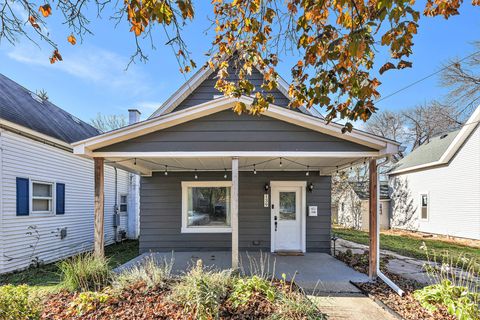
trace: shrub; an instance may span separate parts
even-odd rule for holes
[[[432,311],[437,310],[437,306],[441,305],[447,308],[448,313],[460,320],[475,319],[480,319],[480,312],[479,308],[480,300],[479,286],[477,268],[477,262],[464,256],[454,257],[450,256],[448,252],[441,254],[439,259],[436,252],[428,249],[423,242],[421,249],[424,250],[428,261],[424,267],[433,284],[424,288],[414,292],[414,296],[422,305],[425,308]]]
[[[68,290],[73,291],[79,290],[84,291],[100,291],[103,287],[109,283],[111,273],[107,258],[101,257],[97,257],[90,253],[84,253],[62,261],[57,264],[60,271],[62,280],[61,285]]]
[[[40,300],[27,285],[13,286],[15,285],[7,285],[3,286],[0,286],[0,319],[5,320],[31,320],[40,319],[41,310],[40,307]]]
[[[82,292],[76,296],[74,300],[70,303],[70,310],[78,316],[80,316],[87,312],[92,311],[97,309],[100,305],[105,303],[112,299],[112,295],[107,291],[101,292],[94,292],[89,291],[85,292]]]
[[[113,287],[118,290],[123,290],[133,285],[140,283],[144,283],[149,288],[160,287],[164,287],[171,278],[171,273],[173,266],[173,258],[169,261],[165,260],[160,264],[156,262],[154,258],[149,256],[142,263],[122,272],[118,275],[114,277],[113,283]]]
[[[180,279],[180,281],[173,286],[170,298],[173,301],[180,304],[184,307],[184,311],[188,313],[194,313],[196,319],[210,319],[215,318],[219,311],[220,305],[225,298],[232,282],[231,271],[210,271],[203,268],[201,260],[199,260],[196,266]]]
[[[422,306],[431,311],[437,310],[437,305],[439,304],[445,306],[449,314],[454,315],[458,320],[480,319],[479,301],[479,294],[471,293],[467,287],[454,286],[451,281],[445,279],[440,283],[428,286],[414,292],[414,297],[420,302]]]
[[[277,294],[276,289],[270,282],[256,275],[249,278],[244,279],[242,278],[238,278],[233,286],[233,290],[229,298],[235,308],[248,302],[254,294],[258,293],[265,297],[269,301],[273,303],[275,300]]]

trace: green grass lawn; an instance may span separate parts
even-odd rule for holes
[[[52,263],[36,268],[31,268],[23,271],[0,276],[0,285],[11,284],[15,285],[26,284],[42,292],[51,292],[56,290],[60,281],[60,277],[56,263]],[[105,255],[108,257],[110,266],[114,268],[132,259],[138,255],[138,241],[129,240],[122,243],[110,245],[105,248]]]
[[[382,234],[380,236],[380,245],[381,249],[389,250],[405,256],[426,260],[426,256],[425,251],[421,249],[422,243],[425,243],[430,253],[433,251],[438,255],[445,255],[446,252],[450,257],[457,259],[463,256],[477,261],[478,266],[480,263],[480,248],[472,247],[439,240],[429,239],[422,239],[413,237]],[[369,236],[367,232],[355,230],[339,228],[333,228],[332,232],[339,237],[343,239],[361,244],[368,245],[369,241]]]

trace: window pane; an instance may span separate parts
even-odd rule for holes
[[[198,226],[221,227],[230,226],[230,187],[188,187],[188,226]]]
[[[51,197],[52,193],[52,185],[48,184],[37,183],[33,183],[33,196],[40,197]]]
[[[120,203],[127,203],[127,196],[126,195],[122,195],[120,198]]]
[[[120,207],[120,211],[122,212],[126,212],[127,210],[127,205],[125,204],[121,204]]]
[[[422,219],[426,219],[428,218],[427,209],[426,207],[422,207],[421,210],[421,215]]]
[[[32,202],[32,210],[35,211],[50,211],[50,205],[49,207],[50,201],[51,200],[39,199],[33,199]]]
[[[422,207],[427,207],[428,203],[428,196],[426,195],[422,195]]]
[[[294,192],[280,192],[279,195],[280,206],[279,210],[280,220],[295,220],[296,218],[296,193]]]

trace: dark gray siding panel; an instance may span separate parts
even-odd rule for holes
[[[210,233],[198,234],[181,234],[181,182],[194,180],[191,172],[171,172],[167,177],[160,173],[156,173],[151,177],[142,177],[141,196],[141,225],[140,252],[160,251],[231,250],[231,234],[214,234]],[[264,208],[263,203],[264,186],[266,182],[277,180],[305,180],[304,172],[258,172],[256,176],[249,172],[240,172],[239,185],[239,242],[242,250],[270,250],[270,208]],[[307,251],[330,252],[331,210],[331,179],[327,176],[318,176],[312,172],[308,180],[314,183],[314,190],[306,195],[307,205],[318,205],[319,217],[307,217],[306,224],[306,237]],[[208,181],[217,180],[223,180],[223,172],[199,172],[200,180]]]
[[[214,72],[202,83],[179,105],[173,110],[176,111],[188,108],[214,99],[214,95],[224,95],[215,88],[216,78],[216,72]],[[274,104],[283,107],[287,107],[289,103],[289,99],[284,95],[277,89],[272,91],[268,91],[268,93],[272,94],[275,99]],[[256,69],[254,69],[251,76],[248,77],[251,82],[255,85],[256,89],[262,91],[260,87],[263,81],[263,77],[261,73]],[[228,80],[233,81],[238,79],[233,71],[230,67]]]
[[[232,111],[226,110],[169,128],[95,150],[101,152],[132,152],[136,151],[143,152],[168,151],[372,151],[373,149],[348,141],[265,116],[238,115]]]

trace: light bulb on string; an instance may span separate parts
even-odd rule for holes
[[[224,173],[225,171],[224,175],[224,179],[227,179],[227,171],[225,167],[224,169]]]
[[[253,174],[256,175],[257,173],[256,168],[254,163],[253,168]]]
[[[165,165],[165,170],[164,175],[167,176],[168,176],[168,165]]]
[[[282,163],[282,159],[280,156],[280,160],[279,165],[281,168],[283,164]]]
[[[307,164],[307,170],[305,175],[308,176],[309,176],[309,167]]]
[[[198,180],[197,169],[195,169],[195,173],[194,178],[196,180]]]
[[[339,169],[337,165],[336,167],[336,173],[338,174],[339,173]]]
[[[134,159],[134,165],[136,165],[137,164],[136,159],[135,157]]]

